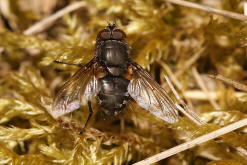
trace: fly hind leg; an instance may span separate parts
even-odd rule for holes
[[[84,126],[80,131],[79,135],[82,135],[85,130],[85,129],[89,122],[92,116],[93,112],[91,104],[91,101],[88,101],[89,115],[86,122]]]

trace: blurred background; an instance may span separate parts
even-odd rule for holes
[[[236,89],[230,82],[235,81],[245,85],[247,78],[246,42],[247,32],[246,23],[242,20],[223,16],[183,6],[183,2],[179,5],[162,0],[90,0],[86,1],[64,0],[0,0],[0,164],[22,164],[26,165],[33,164],[66,164],[75,165],[84,164],[88,165],[109,164],[132,164],[150,156],[242,119],[246,117],[247,108],[247,100],[246,87]],[[175,102],[178,102],[166,82],[165,76],[169,77],[180,96],[193,111],[207,124],[201,125],[186,117],[181,112],[178,124],[169,124],[160,120],[143,110],[136,104],[127,107],[121,115],[108,119],[97,113],[82,137],[78,136],[78,130],[83,126],[88,115],[87,106],[83,106],[80,110],[66,116],[60,122],[54,119],[49,113],[53,99],[58,90],[63,84],[78,68],[73,66],[57,64],[52,61],[57,60],[68,63],[85,64],[94,56],[96,34],[110,22],[114,21],[127,35],[127,42],[131,48],[131,57],[148,71],[162,87],[166,89]],[[157,163],[169,165],[236,165],[247,164],[247,131],[245,127],[221,137],[172,156]],[[187,0],[192,3],[240,14],[244,14],[244,0]],[[218,74],[229,79],[221,81],[209,76]]]

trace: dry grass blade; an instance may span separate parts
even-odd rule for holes
[[[27,35],[35,34],[40,32],[44,30],[48,27],[52,25],[52,23],[66,14],[78,9],[82,7],[86,6],[86,2],[76,2],[62,9],[50,16],[37,23],[30,27],[26,30],[23,33]]]
[[[247,15],[247,1],[244,1],[244,15]]]
[[[176,105],[178,110],[179,110],[186,116],[191,120],[198,125],[202,125],[207,124],[203,121],[202,121],[196,113],[190,109],[189,108],[185,103],[180,97],[174,87],[171,82],[167,76],[165,76],[165,78],[170,88],[177,99],[180,103],[185,109],[184,109],[178,105]]]
[[[133,165],[149,165],[149,164],[157,162],[168,157],[178,153],[186,150],[195,146],[213,139],[240,128],[247,125],[247,118],[246,118],[222,128],[207,134],[199,137],[195,139],[188,142],[184,143],[172,148],[160,153],[150,157],[146,159],[136,163]]]
[[[196,68],[194,66],[192,69],[192,72],[197,82],[200,87],[205,93],[207,96],[209,100],[209,101],[215,109],[219,109],[219,107],[217,103],[216,104],[215,100],[211,99],[211,98],[208,91],[206,86],[202,79],[201,78]]]
[[[209,77],[214,79],[219,80],[238,89],[243,91],[247,92],[247,86],[239,83],[223,76],[219,74],[215,74],[217,75],[208,75]]]
[[[247,150],[241,147],[235,147],[235,148],[239,153],[243,155],[246,160],[247,158]]]
[[[176,105],[178,109],[179,110],[186,116],[191,120],[198,125],[201,125],[206,124],[205,122],[201,120],[197,114],[187,106],[185,102],[181,99],[179,95],[172,84],[169,78],[170,76],[171,79],[178,88],[178,89],[183,91],[182,86],[176,77],[178,77],[177,76],[173,74],[170,68],[164,62],[160,61],[157,62],[165,69],[169,76],[169,77],[165,76],[166,81],[169,87],[179,102],[184,108],[183,108],[178,105]],[[197,56],[202,53],[195,53],[198,54],[195,56]],[[188,67],[191,65],[187,65]],[[200,52],[202,52],[201,50]]]
[[[164,1],[172,3],[183,6],[197,9],[211,13],[220,15],[243,21],[247,21],[247,16],[245,16],[245,15],[232,12],[224,10],[217,9],[207,6],[205,6],[194,3],[181,0],[166,0]]]
[[[183,93],[184,97],[190,99],[195,100],[199,100],[204,101],[208,100],[208,96],[201,90],[189,90],[187,91],[186,91]],[[208,94],[212,100],[217,100],[218,98],[216,92],[212,91],[209,91]]]
[[[187,60],[189,61],[186,61],[183,67],[176,72],[175,71],[175,76],[180,76],[182,74],[189,68],[200,58],[202,54],[205,50],[207,48],[203,47],[201,48],[197,51],[196,52],[190,59]]]
[[[172,73],[171,69],[168,67],[168,65],[161,61],[157,62],[163,67],[169,76],[172,81],[179,90],[182,90],[182,86],[179,82],[176,75]]]

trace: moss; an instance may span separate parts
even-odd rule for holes
[[[131,47],[131,57],[142,66],[151,71],[155,79],[160,81],[162,86],[166,86],[164,79],[164,69],[160,63],[167,63],[174,73],[180,71],[197,50],[205,49],[193,64],[202,75],[210,73],[217,73],[244,83],[246,79],[246,44],[247,30],[245,24],[239,21],[221,17],[216,17],[201,11],[172,5],[159,0],[151,1],[143,1],[139,0],[129,1],[90,0],[86,2],[86,7],[66,15],[44,31],[37,35],[28,36],[21,33],[28,26],[32,25],[35,19],[41,20],[44,16],[36,8],[26,9],[20,1],[9,0],[10,5],[9,12],[15,19],[3,13],[0,19],[0,147],[0,164],[99,164],[130,164],[194,138],[212,131],[246,117],[246,94],[212,79],[204,79],[210,92],[217,94],[215,102],[219,104],[220,110],[216,110],[209,101],[190,97],[184,98],[193,105],[193,109],[209,124],[202,126],[198,126],[181,114],[179,122],[171,125],[156,118],[142,109],[136,104],[126,108],[122,114],[114,118],[105,118],[99,112],[81,137],[78,135],[78,131],[84,124],[88,114],[87,107],[83,106],[80,110],[63,117],[63,122],[53,119],[49,112],[54,95],[64,82],[78,69],[76,67],[52,63],[55,59],[64,62],[85,64],[93,57],[95,48],[95,39],[98,31],[107,25],[107,21],[116,20],[120,28],[127,33],[127,41]],[[171,157],[164,162],[168,164],[206,164],[211,165],[230,164],[235,165],[246,163],[246,157],[238,153],[235,148],[241,147],[247,150],[246,129],[241,129],[199,146]],[[201,90],[194,78],[190,67],[184,70],[177,78],[182,85],[181,94],[188,91]],[[241,1],[225,0],[220,4],[222,8],[238,12],[242,6]],[[65,6],[68,1],[56,2],[56,8],[48,7],[50,14]],[[93,105],[96,110],[97,105]]]

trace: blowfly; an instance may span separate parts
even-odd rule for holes
[[[96,98],[97,102],[101,108],[100,109],[107,115],[118,115],[128,103],[132,100],[136,101],[142,108],[148,111],[157,117],[169,123],[174,123],[178,121],[178,113],[175,104],[164,89],[139,65],[130,58],[129,47],[126,41],[126,34],[114,24],[108,24],[108,26],[99,32],[96,39],[96,50],[93,59],[82,67],[79,63],[80,68],[61,88],[55,97],[52,109],[57,118],[58,117],[80,108],[81,103],[83,99],[86,99],[89,107],[89,115],[85,124],[80,134],[84,131],[93,113],[91,102],[92,98]]]

